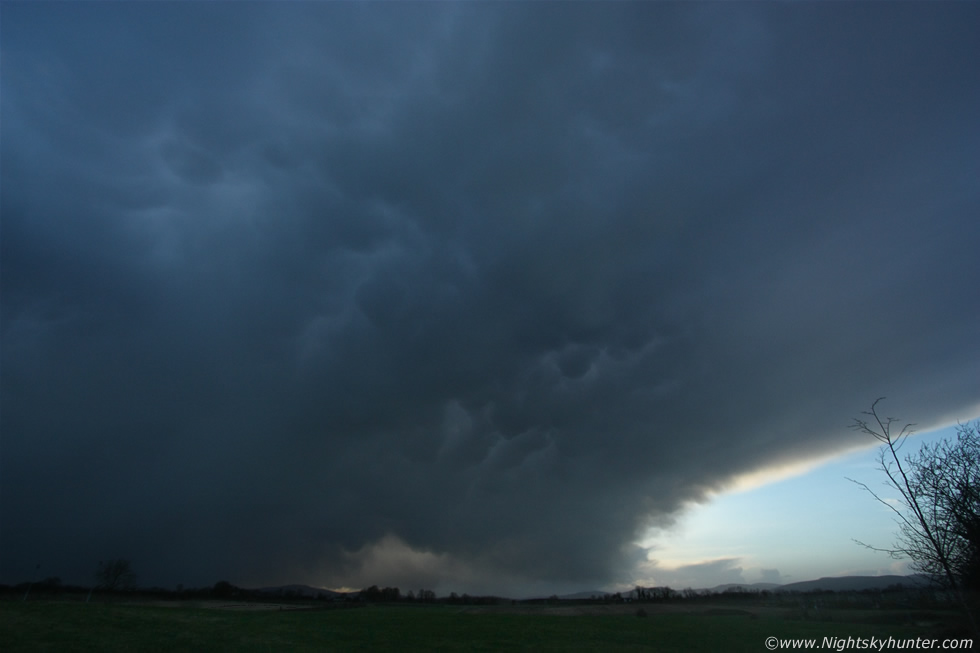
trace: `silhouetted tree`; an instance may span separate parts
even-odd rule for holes
[[[980,569],[980,422],[959,426],[955,443],[945,440],[933,445],[923,445],[917,454],[900,458],[899,451],[913,432],[912,424],[905,425],[896,435],[893,431],[894,418],[880,416],[877,409],[880,397],[865,414],[871,419],[854,419],[853,428],[874,438],[881,443],[878,469],[886,475],[886,485],[900,494],[899,508],[882,498],[865,484],[850,479],[894,512],[899,529],[896,541],[892,548],[878,548],[856,540],[862,546],[887,553],[896,559],[909,558],[913,569],[931,576],[954,592],[977,632],[976,620],[962,592],[964,588],[976,589]]]
[[[227,581],[219,581],[212,588],[211,593],[213,597],[225,599],[233,596],[237,588]]]
[[[670,599],[674,592],[669,586],[650,588],[647,593],[647,599],[665,601]]]
[[[400,592],[399,588],[395,587],[385,587],[381,592],[381,600],[387,602],[396,602],[400,600]]]
[[[103,562],[101,560],[96,574],[96,579],[98,587],[107,591],[113,591],[131,588],[135,583],[136,576],[132,569],[130,561],[126,559],[119,558]]]
[[[373,602],[378,602],[381,600],[382,594],[381,590],[379,589],[377,585],[373,585],[368,588],[361,590],[360,594],[366,601]]]
[[[49,577],[41,581],[41,585],[46,589],[51,590],[57,589],[61,587],[63,583],[60,577]]]
[[[935,538],[942,548],[949,567],[960,586],[970,590],[980,590],[980,420],[972,424],[958,425],[956,442],[945,440],[921,448],[917,455],[909,457],[913,489],[919,496],[919,501],[926,511],[927,521],[931,524]],[[913,562],[918,571],[938,575],[942,566],[937,557],[924,557]]]

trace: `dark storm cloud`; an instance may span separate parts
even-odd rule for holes
[[[846,423],[878,395],[890,395],[890,409],[925,425],[978,410],[978,163],[976,6],[572,4],[5,5],[3,9],[2,240],[2,577],[19,581],[40,561],[48,572],[85,583],[99,558],[131,556],[146,583],[375,583],[493,591],[629,580],[639,533],[741,472],[854,444]]]

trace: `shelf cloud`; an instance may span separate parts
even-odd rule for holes
[[[980,414],[980,255],[980,84],[977,4],[817,5],[612,3],[12,4],[3,6],[0,277],[2,281],[2,410],[0,580],[19,583],[36,568],[87,584],[101,558],[130,557],[142,583],[380,585],[516,593],[547,586],[576,589],[630,580],[641,534],[743,474],[831,454],[857,443],[849,421],[885,394],[888,410],[926,427]],[[715,563],[737,577],[735,560]]]

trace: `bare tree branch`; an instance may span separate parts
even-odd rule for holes
[[[849,479],[894,513],[898,527],[897,543],[890,549],[876,547],[857,540],[855,542],[871,550],[887,553],[894,558],[909,558],[913,569],[926,574],[950,588],[958,598],[974,629],[980,634],[972,611],[963,593],[963,589],[980,590],[980,421],[972,425],[960,425],[955,443],[944,441],[931,446],[925,445],[916,453],[900,459],[898,452],[914,432],[912,424],[907,424],[896,434],[894,430],[895,418],[882,416],[878,411],[879,397],[865,413],[870,419],[855,419],[852,428],[872,437],[881,444],[878,469],[886,476],[886,486],[899,493],[901,509],[877,494],[865,483]]]

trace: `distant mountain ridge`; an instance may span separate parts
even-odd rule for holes
[[[715,586],[711,588],[706,588],[710,591],[719,593],[738,588],[756,591],[768,590],[773,591],[782,588],[783,586],[777,583],[760,582],[749,584],[729,583]]]
[[[777,591],[794,591],[805,592],[822,590],[843,591],[879,590],[894,586],[915,587],[927,587],[930,583],[930,579],[926,576],[919,574],[907,576],[894,575],[874,576],[860,576],[826,577],[815,580],[791,583],[778,586]]]

